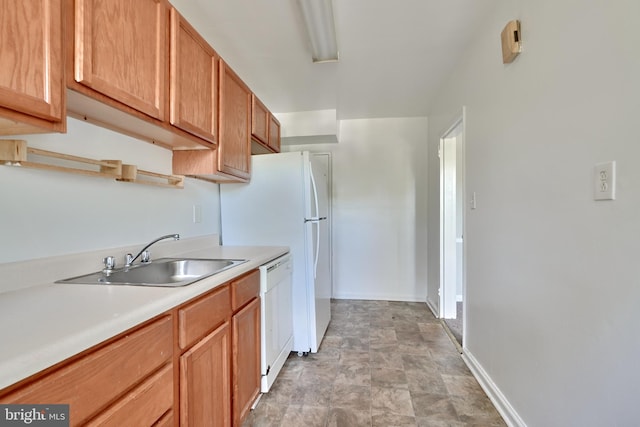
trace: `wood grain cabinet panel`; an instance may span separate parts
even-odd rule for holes
[[[70,364],[65,365],[49,374],[1,398],[0,403],[59,404],[69,404],[72,425],[81,425],[131,388],[149,376],[160,367],[171,360],[173,353],[173,324],[171,316],[165,316],[148,325],[128,333],[123,337],[84,356]]]
[[[235,312],[255,297],[259,296],[260,288],[260,274],[259,270],[255,270],[237,279],[231,280],[231,298],[232,310]]]
[[[255,94],[252,94],[252,148],[252,154],[267,154],[280,152],[280,123],[261,101],[257,98]]]
[[[30,124],[47,129],[61,131],[65,131],[65,91],[63,53],[62,8],[61,0],[0,0],[0,56],[2,63],[0,70],[0,116],[21,121],[25,119]],[[0,133],[13,133],[4,131],[0,127]],[[16,130],[21,130],[19,125]]]
[[[165,111],[165,85],[167,46],[167,15],[168,7],[165,0],[75,0],[74,51],[74,76],[76,81],[92,89],[154,118],[164,121]]]
[[[132,391],[97,417],[88,422],[85,426],[94,427],[126,427],[151,426],[160,421],[165,413],[173,406],[173,366],[169,364],[146,380]]]
[[[230,340],[230,325],[228,321],[183,354],[180,359],[180,426],[222,426],[227,427],[231,425],[231,395]]]
[[[260,340],[260,298],[256,298],[233,316],[232,321],[233,341],[232,339],[233,359],[232,363],[233,369],[232,383],[233,387],[233,414],[234,426],[240,426],[250,410],[260,391],[260,353],[261,349]]]
[[[275,152],[279,153],[281,148],[280,131],[280,122],[270,113],[269,120],[269,133],[268,146]]]
[[[269,132],[268,134],[269,116],[269,112],[262,102],[257,98],[255,94],[252,94],[252,136],[264,145],[268,145]]]
[[[169,411],[160,418],[157,422],[153,424],[153,427],[174,427],[174,413],[172,409],[171,411]]]
[[[217,78],[218,56],[210,46],[176,10],[171,8],[171,39],[170,74],[171,78],[170,95],[170,120],[173,125],[213,143],[216,141],[217,110]]]
[[[218,171],[242,179],[250,179],[251,119],[251,92],[246,85],[224,61],[220,59],[220,127],[219,132],[220,136],[218,150]]]
[[[174,150],[173,155],[173,173],[197,177],[216,182],[246,182],[250,179],[251,131],[251,92],[244,82],[219,58],[219,101],[218,142],[216,150]]]
[[[230,293],[228,285],[224,285],[213,292],[183,307],[178,310],[179,326],[179,344],[182,349],[186,349],[224,322],[228,320],[231,314],[230,301]]]

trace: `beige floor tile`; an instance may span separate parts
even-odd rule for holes
[[[460,396],[465,397],[475,395],[479,395],[483,396],[484,392],[474,377],[463,375],[442,375],[442,378],[450,395],[455,396]]]
[[[372,416],[372,427],[413,427],[417,426],[415,417],[411,416],[410,416],[385,413]]]
[[[371,386],[371,401],[372,415],[389,414],[411,416],[411,417],[415,416],[410,392],[406,390],[394,388],[379,387]]]
[[[362,364],[349,364],[341,365],[334,384],[351,385],[371,387],[372,379],[371,367],[367,362]]]
[[[361,411],[344,408],[331,408],[328,419],[327,427],[368,427],[372,425],[372,423],[370,411]]]
[[[382,387],[408,389],[407,377],[404,369],[377,368],[371,371],[371,385],[377,387]]]
[[[456,422],[460,421],[450,396],[441,394],[425,393],[412,393],[412,401],[415,413],[417,417],[424,419],[443,421],[452,421]]]
[[[338,408],[346,408],[361,411],[370,411],[371,407],[371,387],[346,384],[334,384],[331,401],[331,406]]]
[[[328,407],[297,406],[292,405],[288,407],[283,417],[282,422],[282,426],[294,426],[317,427],[324,427],[327,423],[329,411]]]

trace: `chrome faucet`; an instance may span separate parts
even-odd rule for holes
[[[168,234],[170,235],[165,235],[158,238],[154,240],[145,246],[135,257],[131,253],[126,254],[125,261],[125,267],[130,267],[137,258],[141,256],[141,262],[146,263],[150,262],[150,254],[147,249],[154,244],[162,240],[172,238],[175,240],[180,240],[180,234]]]

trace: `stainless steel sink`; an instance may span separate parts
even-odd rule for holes
[[[184,286],[213,275],[248,261],[243,259],[216,259],[174,258],[160,258],[149,263],[145,263],[108,271],[101,271],[89,274],[57,281],[56,283],[79,284],[129,285],[146,286],[173,287]]]

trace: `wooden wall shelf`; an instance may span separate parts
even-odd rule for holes
[[[49,170],[91,176],[111,178],[119,181],[174,188],[184,188],[184,177],[179,175],[167,175],[138,169],[135,165],[122,164],[122,160],[98,160],[29,147],[26,140],[0,140],[0,164],[8,166],[14,166]],[[31,161],[32,156],[40,157],[50,161]]]

